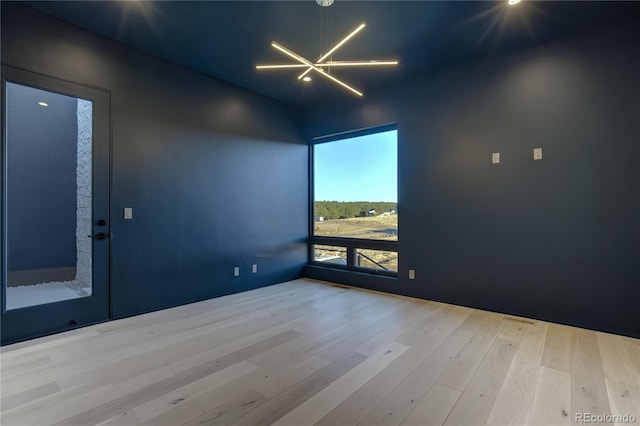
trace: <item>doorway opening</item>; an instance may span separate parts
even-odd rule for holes
[[[92,296],[92,240],[88,237],[92,232],[92,168],[93,102],[86,100],[18,84],[6,82],[6,152],[7,160],[6,183],[6,310],[14,309],[84,297]]]

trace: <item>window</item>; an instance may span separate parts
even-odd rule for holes
[[[397,272],[398,268],[398,255],[396,251],[373,250],[367,249],[357,249],[356,266],[363,268],[376,270],[379,271],[388,271]]]
[[[315,261],[321,262],[325,262],[327,264],[332,264],[347,265],[347,252],[346,248],[342,247],[329,246],[323,245],[314,245],[314,257]]]
[[[313,182],[314,203],[312,225],[313,260],[317,265],[363,270],[370,272],[393,274],[397,273],[398,261],[397,248],[398,232],[397,181],[397,131],[394,129],[315,144],[313,151]]]

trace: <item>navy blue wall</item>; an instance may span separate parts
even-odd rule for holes
[[[406,85],[370,95],[362,101],[330,106],[308,112],[305,128],[307,138],[397,122],[399,142],[399,279],[394,283],[308,268],[307,275],[410,295],[620,333],[640,337],[640,162],[640,87],[639,22],[627,27],[600,32],[514,55],[458,67],[414,79]],[[543,147],[543,161],[532,161],[532,148]],[[501,152],[502,164],[491,165],[491,152]],[[408,269],[416,269],[416,281],[408,281]]]
[[[307,256],[308,203],[307,190],[308,180],[307,149],[296,124],[293,111],[281,104],[75,27],[21,5],[2,3],[2,63],[55,77],[111,90],[112,172],[111,204],[112,256],[111,292],[113,316],[122,317],[266,285],[299,277]],[[134,220],[128,221],[122,219],[123,207],[133,207]],[[241,277],[233,278],[233,266],[241,266]],[[260,266],[257,274],[249,273],[252,262]]]
[[[76,212],[77,118],[77,99],[19,85],[7,84],[7,154],[13,166],[7,169],[7,271],[15,271],[46,268],[76,267]],[[49,108],[38,105],[39,101],[47,101]]]

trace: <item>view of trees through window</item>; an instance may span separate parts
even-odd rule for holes
[[[314,148],[314,235],[334,237],[398,241],[397,174],[397,130],[383,132],[318,144]],[[384,251],[371,251],[358,256],[358,266],[376,269],[397,270],[397,253]],[[339,247],[327,247],[324,251],[315,246],[315,259],[320,261],[334,258]]]

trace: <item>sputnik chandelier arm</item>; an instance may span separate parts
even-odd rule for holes
[[[324,68],[340,66],[344,67],[359,66],[380,66],[397,65],[399,61],[380,61],[373,60],[369,61],[331,61],[323,63],[315,63],[314,65],[320,68]],[[255,69],[275,69],[298,68],[309,68],[310,70],[314,70],[302,64],[275,64],[273,65],[257,65]]]
[[[364,29],[367,23],[363,23],[344,38],[326,53],[319,58],[317,63],[322,63],[325,59],[329,57],[348,41],[363,29]],[[309,68],[306,71],[298,76],[298,80],[302,79],[306,75],[313,69]]]

